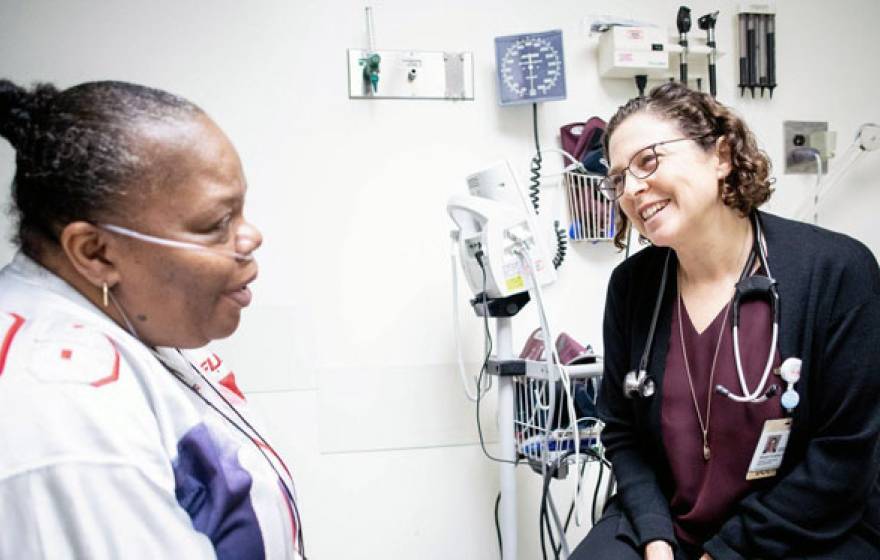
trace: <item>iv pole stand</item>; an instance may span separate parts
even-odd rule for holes
[[[500,487],[501,491],[500,514],[501,539],[503,551],[502,560],[517,560],[517,527],[516,506],[517,502],[515,433],[514,420],[514,382],[511,376],[498,375],[498,415],[501,459],[508,462],[499,463]],[[510,317],[496,317],[497,360],[511,360],[515,358],[512,349],[512,329]]]
[[[487,316],[495,319],[495,354],[489,358],[486,372],[498,377],[498,408],[500,460],[499,467],[501,498],[499,506],[499,520],[502,549],[502,560],[518,560],[517,497],[516,464],[517,460],[515,417],[515,405],[516,401],[514,377],[526,375],[529,360],[519,359],[512,351],[512,319],[530,300],[530,292],[522,292],[503,298],[486,298],[484,294],[479,294],[470,302],[476,314],[481,317]],[[560,532],[563,558],[568,558],[570,553],[564,534],[564,527],[550,496],[549,509]],[[601,375],[602,367],[599,363],[572,367],[570,371],[586,377],[596,377]]]
[[[509,371],[506,365],[517,363],[522,367],[522,362],[514,355],[512,345],[512,318],[531,300],[528,291],[503,298],[486,298],[484,294],[479,294],[470,302],[477,315],[491,317],[496,320],[496,353],[489,361],[487,372],[498,376],[498,412],[500,447],[499,477],[500,481],[501,499],[499,507],[499,519],[502,549],[502,560],[517,560],[518,553],[516,461],[517,457],[514,420],[515,402],[514,372]]]

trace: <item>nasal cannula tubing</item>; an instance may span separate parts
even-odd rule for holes
[[[247,255],[232,251],[203,246],[196,243],[169,239],[159,237],[134,231],[124,227],[111,224],[102,223],[97,225],[102,229],[128,237],[140,240],[148,243],[187,250],[197,251],[211,253],[241,261],[249,261],[254,259],[253,255]]]

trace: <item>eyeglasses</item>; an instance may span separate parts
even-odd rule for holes
[[[637,179],[646,179],[656,172],[659,165],[659,155],[655,149],[659,146],[689,140],[696,140],[711,136],[710,133],[697,136],[693,136],[658,142],[645,147],[634,154],[625,168],[618,172],[607,176],[600,182],[600,189],[603,195],[610,201],[615,201],[621,197],[625,190],[627,172]]]

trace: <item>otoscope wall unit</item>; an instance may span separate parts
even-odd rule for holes
[[[702,76],[708,76],[707,90],[715,96],[715,60],[721,53],[717,48],[715,40],[715,24],[718,12],[713,12],[700,17],[699,27],[706,31],[706,38],[687,40],[687,33],[680,33],[677,39],[670,38],[666,29],[658,26],[613,26],[601,33],[598,45],[598,64],[600,78],[639,78],[641,90],[647,78],[658,79],[676,79],[671,58],[678,63],[678,79],[689,84],[695,89],[704,89]],[[679,27],[689,29],[689,14],[685,19],[679,14]],[[696,71],[697,76],[688,77],[688,67]],[[688,24],[683,27],[682,20]]]

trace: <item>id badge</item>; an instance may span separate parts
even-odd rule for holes
[[[777,470],[781,465],[791,430],[791,417],[781,419],[774,419],[765,421],[764,427],[757,444],[745,480],[754,480],[776,476]]]

